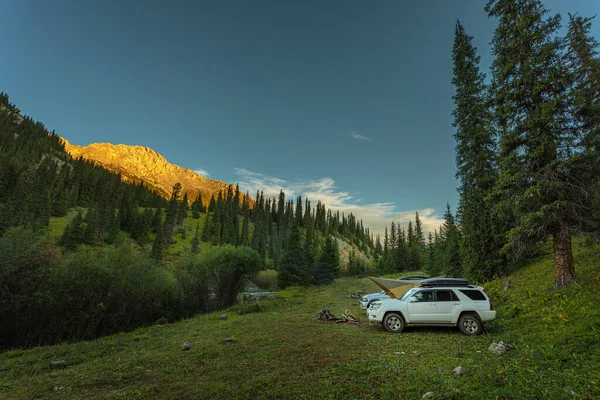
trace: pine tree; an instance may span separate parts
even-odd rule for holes
[[[460,277],[462,273],[460,254],[460,234],[450,207],[448,202],[444,216],[444,222],[440,231],[440,238],[442,253],[442,265],[443,271],[451,277]]]
[[[249,212],[248,197],[246,196],[243,201],[243,206],[242,210],[243,216],[243,220],[241,233],[239,241],[239,244],[243,246],[247,246],[250,244],[249,239]]]
[[[304,249],[302,247],[300,230],[298,226],[294,226],[292,229],[288,245],[284,253],[278,272],[278,285],[282,288],[293,285],[307,285],[310,283],[311,275],[311,267],[307,262]]]
[[[427,259],[425,265],[426,272],[427,271],[431,271],[435,269],[435,258],[434,237],[433,235],[430,231],[428,235],[427,250]]]
[[[480,58],[472,44],[472,38],[466,34],[461,24],[456,22],[453,53],[454,75],[452,82],[455,87],[454,103],[455,107],[453,114],[455,128],[457,176],[460,181],[459,193],[460,199],[458,212],[463,234],[460,245],[461,257],[465,272],[469,277],[478,280],[490,279],[495,275],[503,271],[504,260],[499,253],[504,244],[502,225],[492,215],[491,193],[497,181],[495,145],[491,127],[491,116],[487,106],[485,76],[479,70]]]
[[[172,194],[166,212],[165,220],[162,226],[162,238],[163,242],[162,247],[166,249],[172,243],[173,239],[172,239],[174,230],[180,211],[180,204],[179,197],[182,186],[178,181],[172,188]]]
[[[575,277],[571,237],[590,216],[585,203],[591,198],[591,187],[580,179],[586,175],[587,167],[579,162],[582,157],[577,153],[588,151],[574,130],[569,130],[569,93],[568,89],[569,71],[563,60],[563,40],[557,36],[560,25],[560,15],[549,16],[540,0],[525,0],[518,2],[502,0],[490,0],[485,8],[488,14],[499,19],[492,43],[494,55],[492,89],[495,119],[500,129],[500,173],[497,189],[502,195],[502,207],[513,209],[517,217],[515,227],[508,232],[508,248],[515,257],[526,255],[535,244],[549,236],[553,236],[554,248],[555,287],[560,288],[570,283]]]
[[[110,244],[116,244],[120,242],[121,238],[120,223],[119,213],[115,210],[112,216],[111,221],[106,239],[106,242]]]
[[[165,243],[163,235],[164,235],[163,230],[163,225],[162,220],[160,220],[155,239],[152,245],[151,257],[156,260],[162,260],[164,251],[164,243]]]
[[[215,195],[211,195],[211,198],[209,202],[208,209],[207,211],[210,212],[214,212],[216,206],[216,202],[214,196]]]
[[[407,241],[406,234],[403,228],[398,228],[398,244],[396,248],[396,253],[395,257],[396,261],[396,271],[400,272],[408,269],[408,265],[409,263],[408,258],[409,252],[407,246]]]
[[[153,218],[151,224],[151,230],[153,233],[157,233],[158,231],[159,226],[162,220],[162,210],[161,208],[157,208],[154,213]],[[119,209],[119,215],[120,213],[121,209],[120,211]]]
[[[205,223],[202,234],[201,239],[204,242],[209,242],[212,236],[211,228],[212,224],[211,214],[207,212],[207,215]]]
[[[319,260],[318,265],[315,271],[315,281],[319,284],[326,284],[332,282],[335,278],[339,277],[339,267],[340,257],[339,255],[337,241],[333,235],[327,234],[324,241],[320,259]]]
[[[199,224],[197,224],[195,235],[191,242],[191,253],[195,255],[197,255],[199,252]]]
[[[295,217],[295,223],[300,227],[304,226],[303,225],[303,211],[302,198],[301,196],[297,196],[296,202]]]
[[[71,222],[67,226],[64,231],[58,243],[62,246],[67,250],[75,250],[78,244],[82,243],[84,239],[84,235],[83,218],[81,211],[78,212]]]
[[[587,185],[586,192],[595,191],[595,199],[591,201],[592,219],[581,218],[581,230],[595,232],[596,238],[600,240],[600,67],[599,44],[590,34],[591,26],[593,18],[585,18],[575,15],[569,15],[569,22],[567,38],[568,49],[567,54],[570,75],[572,84],[569,99],[571,119],[571,127],[574,135],[581,140],[575,144],[578,149],[572,156],[574,163],[579,171],[579,185]]]

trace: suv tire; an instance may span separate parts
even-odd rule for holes
[[[483,330],[483,325],[481,321],[477,315],[473,313],[467,313],[462,315],[461,315],[458,321],[458,328],[461,333],[465,335],[471,336],[481,334]]]
[[[405,326],[405,323],[403,318],[399,313],[391,312],[384,317],[383,324],[384,328],[388,331],[394,333],[401,333]]]

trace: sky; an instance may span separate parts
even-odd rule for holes
[[[171,162],[197,171],[208,177],[238,184],[253,195],[258,188],[273,196],[283,189],[289,197],[300,195],[338,210],[354,213],[377,233],[392,221],[407,223],[418,210],[427,232],[439,227],[447,201],[455,211],[458,200],[452,120],[452,49],[455,20],[459,19],[481,53],[483,71],[487,73],[492,59],[489,43],[496,23],[483,12],[485,2],[472,0],[434,1],[290,1],[160,1],[0,0],[0,87],[21,110],[76,145],[104,142],[149,146]],[[595,0],[545,1],[547,8],[566,17],[568,12],[589,16],[600,13],[600,1]],[[600,39],[600,31],[596,23],[592,31]]]

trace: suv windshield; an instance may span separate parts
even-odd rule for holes
[[[407,299],[419,289],[417,288],[413,288],[406,292],[405,295],[399,300],[405,301]]]

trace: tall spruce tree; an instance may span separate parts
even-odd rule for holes
[[[307,263],[306,254],[302,245],[302,239],[300,229],[295,223],[292,228],[287,247],[282,258],[278,271],[278,285],[283,288],[293,285],[309,285],[311,277],[311,266]]]
[[[453,114],[455,128],[457,177],[460,181],[459,193],[460,200],[457,214],[460,218],[460,223],[463,234],[460,241],[461,260],[465,274],[472,279],[479,280],[489,279],[503,271],[504,260],[500,253],[504,243],[502,225],[493,217],[491,199],[492,190],[497,181],[496,150],[491,127],[491,115],[487,106],[485,76],[479,70],[480,59],[472,42],[472,37],[467,35],[462,25],[456,21],[453,52],[454,74],[452,82],[455,87],[454,103],[455,107]]]
[[[444,222],[440,230],[439,242],[441,247],[441,267],[445,273],[452,277],[460,277],[462,274],[462,269],[460,255],[460,232],[456,224],[456,222],[448,202],[444,216]]]
[[[582,202],[582,213],[590,215],[585,209],[589,206],[592,210],[592,219],[587,218],[583,215],[581,227],[583,231],[592,231],[600,242],[600,67],[599,44],[590,32],[593,18],[586,18],[575,15],[569,15],[569,21],[567,39],[567,58],[572,85],[570,89],[569,103],[571,114],[571,127],[573,134],[579,141],[572,144],[574,148],[573,161],[579,171],[579,180],[578,185],[586,186],[586,192],[595,191],[595,198],[589,205],[589,201]]]
[[[327,284],[331,282],[339,276],[339,265],[340,259],[336,237],[330,234],[326,234],[323,244],[320,258],[317,266],[315,270],[314,277],[317,284]]]
[[[557,36],[560,25],[560,15],[549,16],[540,0],[492,0],[485,6],[489,16],[498,18],[498,23],[492,42],[494,55],[492,89],[495,121],[500,129],[500,173],[497,188],[501,193],[504,207],[513,209],[517,217],[515,227],[509,231],[507,247],[514,256],[526,254],[535,244],[549,236],[553,237],[554,249],[555,287],[560,288],[570,283],[575,277],[571,238],[590,213],[585,214],[586,200],[592,197],[588,185],[580,185],[583,166],[578,161],[578,152],[587,150],[575,145],[581,140],[569,128],[568,86],[569,74],[563,58],[563,39]]]
[[[152,245],[151,253],[151,257],[156,260],[162,260],[164,251],[164,240],[163,223],[160,219],[155,239]]]
[[[191,242],[191,253],[195,255],[199,253],[199,241],[200,243],[199,236],[199,224],[197,224],[195,234]]]

